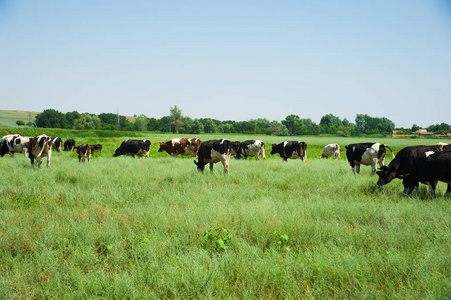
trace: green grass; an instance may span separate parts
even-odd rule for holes
[[[318,160],[324,145],[337,141],[343,149],[347,143],[369,141],[374,139],[301,137],[288,138],[308,142],[308,164],[297,160],[282,161],[280,157],[270,155],[270,144],[283,141],[286,137],[258,137],[266,142],[267,161],[231,159],[229,176],[224,174],[220,165],[216,164],[213,172],[198,173],[191,157],[174,159],[158,151],[158,142],[170,139],[169,135],[146,134],[153,145],[149,158],[112,157],[112,153],[124,138],[79,138],[80,142],[101,143],[106,147],[102,154],[96,153],[90,163],[79,163],[74,153],[53,153],[51,168],[32,169],[28,158],[19,155],[0,158],[0,288],[0,298],[115,298],[174,298],[315,299],[334,298],[449,299],[451,295],[451,256],[450,247],[451,217],[450,200],[443,197],[447,187],[439,182],[437,199],[431,199],[429,191],[424,185],[410,196],[402,195],[402,183],[398,179],[381,188],[376,186],[377,176],[370,177],[370,167],[363,166],[360,175],[354,177],[343,152],[341,160]],[[397,149],[420,140],[377,139]],[[229,239],[219,243],[222,228],[227,230]],[[229,136],[230,140],[246,140],[256,136]],[[203,140],[221,136],[201,136]]]

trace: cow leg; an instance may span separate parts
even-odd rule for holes
[[[360,172],[360,164],[356,164],[355,166],[355,170],[354,175],[355,173],[359,174]]]
[[[40,166],[42,162],[42,158],[40,156],[36,158],[36,164],[40,169]]]
[[[49,167],[51,162],[51,158],[49,154],[47,157],[47,167]]]
[[[213,163],[210,163],[210,171],[213,172]]]
[[[35,166],[34,161],[35,159],[33,155],[29,155],[29,157],[31,161],[31,165],[34,169]]]
[[[445,197],[446,197],[450,195],[451,193],[451,183],[448,183],[447,192],[446,190]]]
[[[220,159],[222,163],[224,168],[224,172],[228,174],[229,172],[229,161],[230,157],[228,156],[226,156],[225,160],[221,155]]]
[[[90,155],[89,153],[88,158],[88,162],[90,162],[91,153]]]
[[[428,185],[431,192],[432,198],[436,198],[436,193],[435,193],[437,182],[438,181],[430,181],[432,182],[428,182]]]
[[[375,173],[377,169],[377,161],[375,160],[373,160],[371,164],[372,171],[371,175],[372,177]],[[381,166],[380,163],[379,165]]]

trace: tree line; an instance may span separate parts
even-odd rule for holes
[[[318,125],[309,118],[302,118],[295,114],[287,115],[283,121],[270,121],[264,118],[252,119],[248,121],[236,121],[230,120],[224,121],[208,118],[193,119],[188,116],[183,116],[181,109],[175,106],[170,108],[169,115],[159,119],[146,117],[145,115],[135,115],[131,118],[111,113],[92,114],[86,113],[80,113],[76,111],[63,113],[53,109],[47,109],[37,115],[35,119],[35,126],[43,128],[84,129],[97,129],[108,130],[168,132],[184,134],[219,133],[259,134],[285,136],[314,135],[326,134],[346,137],[353,136],[378,134],[383,135],[390,135],[395,128],[395,124],[387,118],[372,117],[365,114],[356,114],[355,123],[349,122],[346,118],[342,119],[332,114],[322,116]],[[450,125],[444,123],[429,126],[427,130],[438,129],[444,133],[450,132]],[[409,131],[416,128],[414,124]],[[407,130],[401,127],[402,131]]]

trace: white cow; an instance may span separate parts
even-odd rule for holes
[[[331,157],[340,159],[340,147],[338,144],[334,143],[335,144],[329,144],[324,147],[323,153],[321,158],[325,158],[327,159]]]

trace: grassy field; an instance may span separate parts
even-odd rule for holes
[[[26,125],[29,121],[34,122],[35,118],[35,116],[39,113],[37,112],[22,111],[12,110],[0,110],[0,126],[18,127],[19,126],[15,123],[19,120],[23,120]]]
[[[288,139],[306,141],[308,145],[308,163],[297,160],[282,161],[280,157],[269,155],[271,144],[287,139],[283,137],[225,135],[232,140],[259,138],[266,142],[267,161],[231,159],[229,176],[223,174],[221,166],[217,164],[213,173],[197,171],[192,158],[170,158],[166,153],[157,153],[159,141],[166,141],[174,136],[143,133],[143,137],[152,141],[151,158],[134,159],[129,157],[112,158],[113,151],[126,137],[107,138],[80,136],[75,139],[77,143],[102,143],[105,151],[95,155],[90,163],[79,163],[74,153],[53,153],[51,168],[32,169],[28,158],[19,155],[0,158],[0,298],[66,298],[128,298],[132,299],[153,298],[187,299],[191,298],[296,299],[352,298],[357,299],[449,299],[451,295],[451,213],[450,200],[443,197],[447,187],[439,182],[437,199],[431,199],[429,191],[424,185],[410,196],[402,195],[402,183],[398,179],[383,188],[376,187],[377,176],[371,177],[369,167],[363,166],[359,176],[354,176],[344,153],[344,145],[356,142],[376,141],[387,143],[396,152],[406,145],[435,144],[437,140],[348,138],[294,137]],[[337,141],[342,148],[342,160],[319,160],[324,145]],[[202,140],[224,137],[215,135],[201,135]]]

